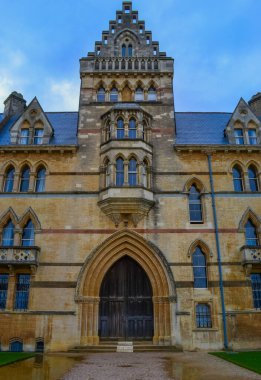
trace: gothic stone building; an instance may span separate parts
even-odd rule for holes
[[[161,51],[130,2],[123,2],[123,8],[109,24],[109,30],[102,33],[102,40],[95,43],[95,50],[80,60],[81,89],[78,112],[45,112],[36,97],[27,105],[22,95],[14,91],[4,102],[4,111],[0,116],[0,226],[1,230],[0,265],[0,336],[1,350],[67,350],[78,345],[86,346],[97,345],[106,340],[145,340],[157,345],[171,345],[186,349],[260,348],[261,334],[261,190],[261,93],[256,94],[248,104],[241,98],[233,113],[175,112],[173,96],[173,59]]]

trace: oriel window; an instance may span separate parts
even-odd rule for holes
[[[124,122],[122,118],[119,118],[117,121],[117,139],[124,139],[125,135],[124,126]]]
[[[134,158],[129,161],[128,172],[128,181],[130,186],[137,186],[137,162]]]
[[[137,137],[137,133],[136,120],[133,118],[131,118],[129,122],[129,126],[128,137],[131,139],[136,139]]]
[[[116,162],[116,186],[123,186],[124,182],[124,160],[122,158],[118,158]]]

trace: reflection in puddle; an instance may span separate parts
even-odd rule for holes
[[[19,362],[6,366],[0,368],[0,380],[56,380],[60,379],[63,375],[82,359],[82,357],[76,356],[43,355],[37,355],[36,357]]]
[[[173,379],[178,380],[198,380],[200,379],[200,375],[202,371],[198,368],[192,367],[189,366],[184,363],[179,363],[170,358],[169,358],[167,363],[167,367],[169,374]]]

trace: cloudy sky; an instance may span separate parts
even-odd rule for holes
[[[174,86],[176,111],[232,111],[241,96],[247,100],[257,92],[261,91],[261,24],[260,20],[261,8],[261,0],[134,0],[132,8],[139,10],[139,18],[146,20],[146,29],[153,31],[153,40],[160,41],[160,50],[175,58],[175,77]],[[121,8],[121,0],[1,0],[0,47],[0,103],[14,90],[22,93],[28,102],[36,95],[46,111],[70,111],[78,109],[79,83],[79,58],[86,56],[88,51],[94,51],[94,40],[101,40],[101,30],[108,30],[108,21],[115,18],[115,11]],[[0,104],[0,112],[4,109]]]

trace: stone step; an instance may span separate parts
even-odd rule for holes
[[[181,348],[174,346],[167,346],[148,344],[139,344],[128,342],[120,342],[124,344],[119,346],[118,343],[112,344],[113,343],[107,344],[102,344],[95,346],[76,346],[68,351],[70,353],[89,353],[94,352],[92,353],[105,352],[162,352],[160,351],[167,352],[182,352]],[[118,351],[118,347],[122,347],[122,350]]]

